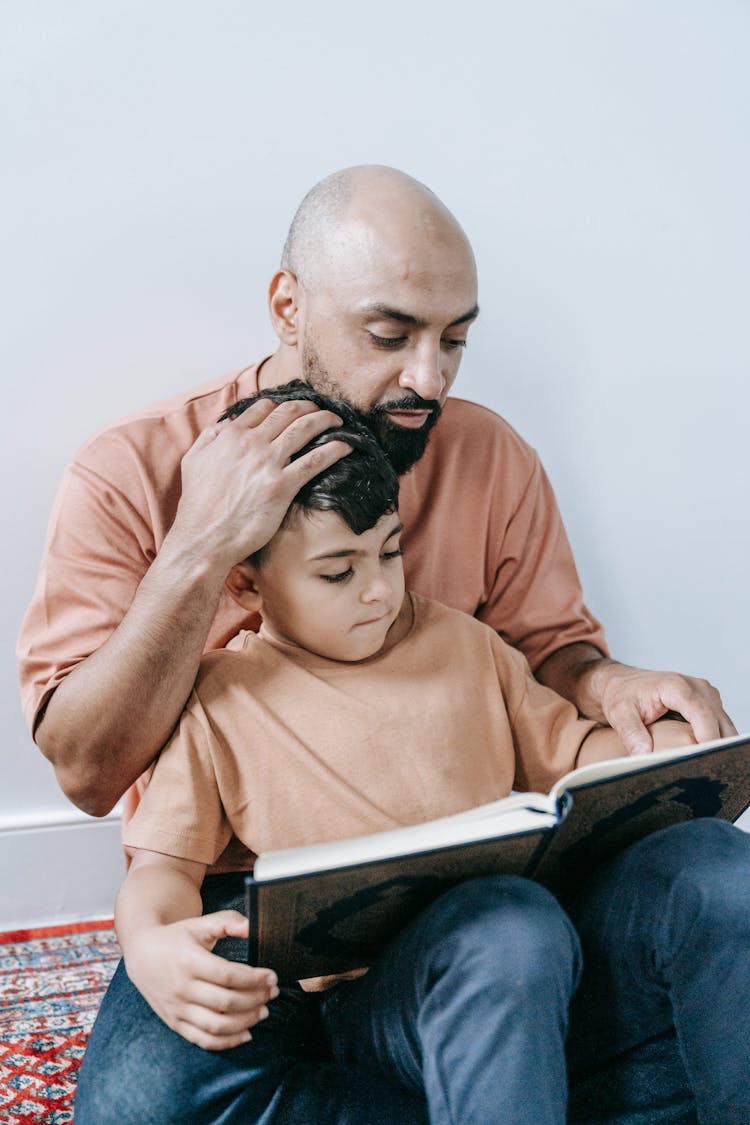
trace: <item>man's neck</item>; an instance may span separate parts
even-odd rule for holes
[[[303,378],[299,369],[298,354],[296,349],[280,345],[276,351],[263,362],[258,374],[258,389],[263,390],[284,385],[295,379]]]

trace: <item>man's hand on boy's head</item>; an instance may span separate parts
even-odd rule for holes
[[[224,575],[237,563],[267,544],[279,526],[294,496],[305,483],[351,451],[349,444],[332,440],[290,463],[290,458],[321,432],[341,424],[341,419],[331,412],[320,410],[311,401],[297,400],[276,404],[269,400],[260,400],[234,419],[223,421],[203,431],[182,460],[182,491],[175,519],[168,537],[174,550],[177,541],[207,565],[215,565]]]
[[[250,1029],[268,1015],[267,1003],[278,995],[277,977],[272,971],[228,960],[212,953],[213,946],[222,937],[248,937],[248,920],[236,911],[225,910],[211,914],[145,929],[134,938],[126,962],[128,975],[154,1011],[171,1028],[190,1042],[206,1050],[224,1050],[245,1043],[252,1037]]]

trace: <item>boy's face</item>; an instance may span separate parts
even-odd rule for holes
[[[289,641],[326,658],[343,661],[363,660],[379,651],[402,606],[405,589],[403,568],[399,544],[401,524],[397,513],[386,514],[372,529],[357,536],[335,512],[306,511],[295,510],[288,526],[280,529],[271,541],[261,568],[253,568],[255,586],[263,602],[261,611],[266,628],[280,640]]]

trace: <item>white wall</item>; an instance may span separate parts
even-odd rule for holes
[[[305,189],[326,172],[353,162],[380,161],[403,167],[431,185],[461,218],[478,252],[482,310],[456,391],[500,410],[541,450],[561,504],[592,608],[605,619],[614,652],[625,659],[706,675],[718,684],[739,727],[750,728],[747,559],[750,546],[748,408],[750,262],[750,6],[738,0],[541,0],[447,3],[442,0],[383,1],[374,8],[335,0],[277,5],[250,0],[10,1],[0,14],[4,332],[2,440],[4,513],[0,862],[5,870],[36,874],[17,825],[56,821],[67,804],[21,722],[11,647],[32,586],[55,486],[66,460],[93,429],[129,410],[258,357],[273,344],[263,299],[292,211]],[[99,833],[92,861],[120,874],[115,832]],[[39,916],[84,908],[55,900],[40,888]]]

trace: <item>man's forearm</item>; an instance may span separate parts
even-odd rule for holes
[[[71,801],[93,815],[105,815],[153,759],[168,738],[191,691],[223,583],[222,570],[196,561],[190,554],[168,548],[159,554],[144,578],[127,614],[105,645],[72,670],[52,695],[35,735],[39,748],[54,765],[59,783]]]

